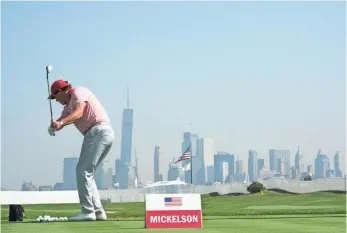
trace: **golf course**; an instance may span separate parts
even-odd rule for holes
[[[340,194],[325,192],[320,192],[308,194],[283,194],[267,191],[263,195],[259,194],[253,194],[234,196],[222,196],[202,195],[203,229],[162,229],[154,230],[144,229],[144,203],[104,203],[108,216],[109,221],[78,222],[48,222],[36,223],[36,217],[47,215],[54,217],[71,217],[79,211],[79,204],[51,205],[25,205],[25,220],[21,223],[8,223],[8,206],[1,206],[1,232],[6,233],[48,233],[61,232],[72,233],[98,232],[106,233],[117,232],[134,233],[150,231],[159,232],[185,232],[189,233],[198,232],[215,233],[219,232],[248,233],[254,232],[261,233],[275,232],[292,233],[330,233],[346,232],[346,194]]]

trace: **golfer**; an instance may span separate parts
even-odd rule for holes
[[[61,80],[56,80],[51,86],[51,94],[47,99],[54,99],[64,106],[61,117],[55,121],[52,122],[48,129],[49,134],[52,136],[54,133],[73,123],[77,129],[81,132],[84,137],[80,155],[76,170],[76,176],[79,198],[81,206],[81,212],[68,220],[72,221],[95,220],[108,220],[102,205],[95,181],[94,177],[98,167],[107,155],[113,143],[114,137],[114,132],[109,122],[109,118],[103,107],[91,91],[84,87],[72,87],[67,81]]]

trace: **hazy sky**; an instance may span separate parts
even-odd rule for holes
[[[345,95],[346,79],[346,10],[344,2],[327,3],[277,2],[250,3],[224,2],[217,3],[201,2],[141,2],[70,3],[66,2],[3,2],[1,14],[2,78],[1,164],[2,186],[8,189],[19,189],[22,181],[33,181],[36,185],[53,184],[62,180],[63,157],[78,155],[83,137],[72,125],[51,138],[46,131],[50,121],[45,74],[45,64],[53,64],[51,82],[61,76],[76,86],[85,86],[93,91],[109,113],[116,135],[115,143],[108,157],[109,165],[114,167],[114,160],[120,156],[121,121],[122,111],[126,104],[126,86],[129,85],[132,106],[134,110],[133,146],[137,150],[141,179],[153,180],[153,152],[155,143],[161,145],[163,158],[161,170],[166,178],[168,162],[180,155],[183,133],[191,122],[193,131],[204,137],[213,138],[217,149],[233,153],[246,161],[248,150],[254,148],[268,167],[268,148],[291,149],[292,162],[299,143],[302,151],[305,165],[311,164],[319,148],[331,158],[339,150],[345,164],[346,124],[346,100]],[[55,119],[59,117],[63,106],[54,102],[53,108]]]

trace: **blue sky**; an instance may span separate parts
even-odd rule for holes
[[[268,167],[268,148],[291,149],[292,161],[298,143],[304,155],[305,166],[311,164],[319,148],[331,158],[336,151],[340,151],[345,165],[346,119],[346,81],[346,26],[345,3],[262,2],[252,3],[222,2],[218,3],[204,2],[114,2],[92,3],[44,2],[3,2],[1,15],[2,81],[2,119],[1,176],[2,186],[11,189],[18,189],[23,181],[32,181],[37,185],[52,184],[62,180],[62,158],[79,154],[82,137],[73,126],[66,128],[55,137],[48,136],[49,114],[45,76],[45,64],[53,64],[51,81],[62,76],[76,86],[84,86],[90,88],[104,105],[110,116],[116,135],[115,143],[108,158],[110,166],[114,167],[114,160],[120,156],[120,140],[122,110],[126,104],[126,85],[130,88],[131,105],[134,109],[134,143],[139,159],[141,176],[147,180],[153,179],[153,152],[155,143],[161,145],[163,156],[161,170],[166,178],[168,162],[180,154],[183,133],[192,123],[192,130],[204,137],[213,138],[216,149],[234,153],[246,162],[248,150],[254,148]],[[59,117],[62,107],[53,102],[54,117]]]

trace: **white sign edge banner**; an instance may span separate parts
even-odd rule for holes
[[[146,194],[145,199],[145,210],[148,211],[157,211],[176,210],[202,210],[201,205],[201,194]],[[165,206],[164,203],[164,198],[166,197],[182,197],[182,206]]]

